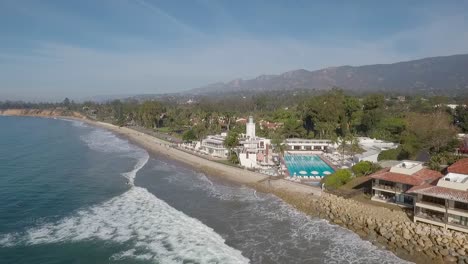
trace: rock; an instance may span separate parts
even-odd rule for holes
[[[464,249],[460,248],[462,249],[459,249],[456,251],[459,255],[464,256],[466,255],[464,254],[466,254]]]
[[[403,236],[404,239],[408,240],[412,239],[412,236],[408,233],[404,233]]]
[[[427,249],[423,251],[425,252],[424,253],[428,256],[433,259],[437,257],[435,253],[432,251],[428,249]]]
[[[419,239],[418,242],[419,245],[423,247],[425,246],[424,243],[425,242],[421,239]]]
[[[457,258],[453,256],[445,256],[444,259],[445,262],[448,263],[453,263],[457,262]]]
[[[450,252],[446,249],[443,249],[439,250],[439,253],[443,256],[447,256],[449,253]]]

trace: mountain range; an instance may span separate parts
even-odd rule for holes
[[[405,94],[438,94],[452,96],[468,93],[468,54],[434,57],[389,64],[380,64],[360,66],[347,66],[331,67],[313,71],[303,69],[295,70],[276,75],[261,75],[253,79],[244,80],[238,79],[225,83],[216,83],[190,90],[190,94],[208,94],[241,91],[250,91],[295,90],[309,89],[314,90],[325,90],[334,87],[338,87],[346,91],[361,93],[372,92],[381,92]]]

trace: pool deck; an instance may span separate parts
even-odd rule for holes
[[[320,159],[321,159],[336,172],[339,168],[328,160],[326,157],[321,154],[319,155]]]
[[[321,154],[315,153],[292,153],[292,155],[296,155],[300,154],[300,156],[317,156],[328,166],[334,171],[338,170],[337,166],[333,164]],[[302,178],[296,177],[300,180],[299,182],[293,181],[297,184],[305,185],[310,186],[310,185],[304,183],[311,182],[320,182],[323,177],[319,179],[315,178]],[[284,171],[285,180],[290,177],[292,178],[296,178],[295,176],[291,176],[289,169],[284,158],[284,156],[280,156],[280,161],[282,165],[286,168]]]

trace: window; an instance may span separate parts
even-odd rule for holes
[[[440,205],[445,206],[445,201],[444,199],[430,196],[423,195],[422,200],[424,202],[429,203],[436,204]]]
[[[420,211],[417,214],[418,217],[421,217],[429,220],[441,222],[445,222],[445,214],[441,212],[435,211],[429,209],[423,208],[419,208]]]
[[[448,215],[449,223],[452,224],[460,225],[468,227],[468,217],[459,216],[450,214]]]
[[[413,205],[413,197],[411,196],[404,195],[403,203],[404,202],[406,204]]]
[[[454,203],[454,207],[455,209],[464,210],[468,211],[468,203],[459,202],[455,201]]]

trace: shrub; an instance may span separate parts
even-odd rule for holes
[[[235,152],[231,151],[231,153],[229,157],[229,161],[234,164],[239,164],[239,160],[237,154]]]
[[[350,171],[346,169],[342,169],[338,170],[334,173],[325,177],[322,182],[328,187],[337,188],[345,184],[351,180],[352,176],[352,175]]]
[[[361,161],[353,166],[352,169],[352,170],[357,177],[369,175],[381,169],[381,167],[377,164],[367,161]]]
[[[194,131],[191,129],[183,133],[182,138],[185,142],[187,142],[192,141],[197,139],[197,138]]]
[[[372,163],[368,161],[362,161],[352,166],[352,170],[357,177],[365,175],[367,175],[371,172],[372,168]]]
[[[399,160],[408,159],[409,157],[409,152],[400,147],[399,147],[395,149],[393,149],[385,150],[380,153],[378,157],[378,160]]]

